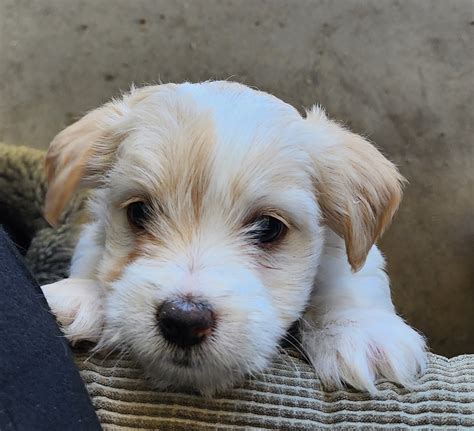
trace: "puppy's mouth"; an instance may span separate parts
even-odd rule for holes
[[[172,353],[169,359],[169,362],[176,367],[190,369],[196,369],[200,367],[206,359],[206,355],[203,349],[203,344],[187,348],[179,348]],[[299,321],[296,321],[281,339],[279,345],[283,348],[288,348],[303,352],[299,336]]]

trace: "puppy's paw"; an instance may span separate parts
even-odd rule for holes
[[[51,284],[42,286],[43,292],[52,311],[62,328],[63,332],[70,342],[73,344],[79,341],[97,341],[102,331],[103,321],[102,299],[100,293],[100,286],[94,280],[84,279],[69,278]]]
[[[373,394],[377,392],[375,385],[376,379],[383,378],[406,387],[410,388],[418,375],[426,368],[426,347],[424,338],[409,326],[398,316],[393,313],[373,310],[349,310],[344,312],[327,316],[318,323],[317,327],[311,328],[306,321],[302,333],[302,343],[323,385],[328,388],[342,388],[345,383],[361,391],[367,391]]]

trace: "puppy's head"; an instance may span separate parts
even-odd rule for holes
[[[51,144],[47,159],[49,184],[45,213],[49,221],[55,224],[63,207],[80,183],[93,188],[91,211],[97,241],[104,249],[95,269],[105,295],[106,322],[101,345],[121,346],[134,352],[158,386],[193,387],[207,394],[229,386],[245,375],[263,368],[292,324],[300,318],[309,299],[324,242],[324,231],[329,227],[345,239],[349,263],[355,271],[362,266],[369,249],[391,219],[400,199],[400,177],[395,168],[371,144],[327,119],[321,111],[314,109],[304,119],[294,108],[271,96],[234,83],[212,82],[200,84],[163,85],[138,89],[92,112],[59,134]]]

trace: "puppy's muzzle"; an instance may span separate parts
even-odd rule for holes
[[[179,300],[165,301],[160,307],[157,314],[158,326],[164,338],[170,343],[182,348],[189,348],[202,342],[205,338],[211,334],[215,326],[215,314],[209,305],[204,303],[192,301],[188,299],[177,299]]]

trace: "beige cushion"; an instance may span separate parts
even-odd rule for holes
[[[86,353],[76,353],[76,360],[104,429],[149,429],[172,430],[248,429],[311,430],[337,427],[337,429],[399,429],[415,426],[419,429],[474,428],[474,355],[465,355],[449,359],[430,353],[428,368],[412,390],[403,389],[385,381],[380,381],[378,385],[380,392],[374,399],[367,394],[351,390],[327,392],[323,391],[310,366],[292,354],[278,356],[270,367],[241,386],[211,399],[191,394],[155,392],[143,377],[141,368],[128,358],[95,356],[90,358]]]

